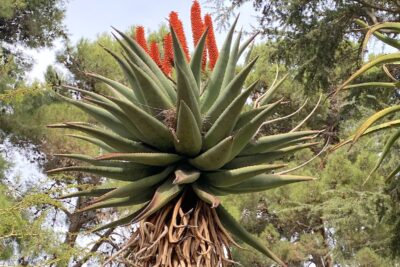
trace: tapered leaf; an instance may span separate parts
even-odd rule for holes
[[[99,122],[119,135],[126,138],[135,138],[126,128],[122,122],[109,111],[99,107],[80,101],[74,100],[58,94],[59,97],[63,99],[63,100],[76,106],[84,111],[94,118]]]
[[[113,198],[121,198],[131,196],[133,196],[144,193],[147,191],[154,192],[155,189],[153,187],[167,178],[174,170],[174,165],[166,168],[162,171],[157,173],[150,176],[144,177],[138,180],[123,185],[119,187],[114,190],[107,193],[96,199],[94,202],[98,202],[107,200]]]
[[[391,172],[386,178],[386,181],[388,181],[392,179],[394,177],[399,173],[400,173],[400,164],[396,169]]]
[[[384,64],[396,62],[400,60],[400,53],[391,53],[393,54],[383,55],[378,57],[372,60],[364,65],[357,71],[338,88],[335,94],[336,94],[345,87],[361,75],[371,68],[380,64]]]
[[[142,141],[144,140],[143,136],[139,130],[132,122],[129,118],[123,111],[123,110],[114,103],[110,101],[111,103],[99,101],[93,99],[87,98],[83,98],[87,101],[96,104],[101,107],[107,110],[111,113],[118,119],[122,122],[126,129],[128,130],[132,137],[130,139],[134,141]]]
[[[134,218],[133,222],[137,222],[142,220],[150,216],[166,205],[181,193],[183,186],[179,185],[173,184],[173,178],[169,178],[171,179],[166,180],[156,191],[151,201],[150,202],[143,211]]]
[[[198,102],[198,97],[194,94],[193,90],[199,90],[196,88],[191,88],[191,86],[186,74],[183,72],[182,68],[178,65],[175,66],[177,77],[177,96],[178,100],[177,107],[177,111],[179,114],[181,106],[180,108],[181,101],[182,102],[184,102],[190,110],[194,117],[198,128],[200,129],[202,125],[200,112]]]
[[[190,184],[194,182],[199,178],[201,173],[198,171],[193,169],[181,168],[177,168],[179,169],[175,170],[175,180],[172,182],[175,184]]]
[[[368,128],[362,135],[363,136],[376,132],[383,130],[385,130],[393,127],[400,126],[400,120],[393,120],[379,125]],[[345,140],[336,145],[329,149],[332,151],[336,150],[341,147],[349,143],[353,140],[354,136],[355,135],[352,135]]]
[[[380,166],[385,158],[386,158],[394,144],[400,137],[400,129],[399,129],[389,138],[383,150],[377,163],[371,172],[369,176],[370,177]]]
[[[276,83],[265,92],[260,102],[260,105],[264,105],[269,104],[269,103],[272,98],[274,94],[280,87],[283,83],[288,77],[290,73],[287,73]]]
[[[235,124],[234,131],[235,131],[241,128],[246,124],[252,119],[262,112],[264,110],[268,108],[271,104],[267,105],[266,105],[255,108],[253,108],[240,114],[237,123]]]
[[[116,151],[115,148],[113,148],[105,143],[98,139],[87,136],[78,135],[74,134],[66,134],[66,136],[72,137],[78,139],[85,141],[86,141],[97,146],[101,149],[105,150],[107,152],[112,152]]]
[[[200,152],[202,145],[202,138],[200,130],[198,126],[195,118],[189,107],[187,106],[185,102],[181,101],[179,112],[177,118],[176,139],[174,143],[176,151],[185,155],[190,156],[196,156]]]
[[[149,67],[151,71],[157,78],[170,97],[173,102],[176,101],[176,95],[174,91],[171,83],[154,61],[144,49],[132,38],[114,28],[114,29],[123,39],[131,50],[135,54]],[[125,50],[128,54],[129,54],[129,51]],[[124,45],[123,48],[125,48]],[[135,60],[134,63],[136,63]]]
[[[400,49],[400,41],[389,37],[388,36],[381,33],[376,30],[377,29],[373,30],[372,29],[371,27],[372,34],[377,38],[387,44],[397,48]],[[363,21],[358,19],[354,21],[360,26],[363,27],[368,31],[368,29],[369,25]],[[364,42],[366,42],[365,40]]]
[[[395,30],[393,31],[399,34],[400,30],[400,23],[396,22],[385,22],[383,23],[379,23],[372,26],[368,31],[365,37],[363,47],[365,49],[370,38],[372,34],[376,33],[383,29]],[[375,34],[380,40],[393,46],[399,49],[400,49],[400,42],[387,36],[380,34]],[[387,38],[383,38],[383,36],[385,37]]]
[[[274,105],[270,105],[267,109],[264,110],[240,129],[237,133],[235,133],[234,143],[233,145],[230,159],[232,159],[238,155],[241,151],[249,142],[253,137],[269,115],[270,115],[270,111],[277,105],[280,103],[275,103]]]
[[[386,116],[390,114],[395,112],[400,111],[400,105],[396,105],[382,110],[376,113],[370,117],[359,127],[355,133],[352,143],[353,144],[358,140],[369,127],[377,121]]]
[[[223,140],[213,147],[193,159],[189,159],[189,163],[194,166],[202,170],[215,170],[223,166],[229,160],[234,139],[231,135]]]
[[[203,173],[202,177],[204,177],[204,181],[213,186],[220,187],[227,187],[235,185],[245,181],[250,178],[255,176],[275,169],[280,168],[287,166],[287,164],[272,164],[270,165],[266,164],[261,165],[256,165],[250,166],[229,170],[222,170],[214,172],[209,172]]]
[[[273,260],[283,266],[287,265],[281,260],[271,251],[266,247],[261,240],[247,232],[244,227],[237,222],[222,205],[219,205],[216,210],[219,218],[224,227],[232,234],[242,241],[251,246]]]
[[[77,160],[89,163],[93,165],[100,166],[120,167],[129,167],[130,163],[126,162],[108,161],[99,161],[92,157],[87,155],[77,154],[54,154],[54,156],[68,158]]]
[[[125,77],[128,81],[133,90],[135,97],[142,106],[145,111],[150,112],[150,110],[148,109],[146,101],[143,93],[139,83],[134,73],[127,62],[115,53],[110,50],[106,48],[103,48],[112,56],[113,56],[115,60],[116,60],[123,72]]]
[[[182,159],[182,157],[176,154],[168,153],[159,153],[154,152],[150,153],[112,153],[103,155],[96,158],[98,160],[122,160],[136,163],[141,164],[153,166],[166,166],[174,163]]]
[[[267,190],[289,184],[299,182],[315,180],[317,178],[307,176],[287,175],[262,174],[261,174],[254,177],[246,179],[246,180],[238,184],[232,186],[226,187],[218,187],[218,190],[232,194],[241,194],[246,193],[259,192]]]
[[[184,85],[188,88],[181,87],[178,92],[178,101],[183,100],[192,108],[191,104],[188,100],[188,98],[184,99],[183,97],[179,98],[179,94],[187,96],[193,96],[189,98],[195,98],[197,104],[199,97],[199,89],[195,78],[189,64],[186,59],[185,53],[175,32],[173,28],[170,28],[173,42],[174,54],[174,60],[175,68],[178,68],[181,73],[181,78],[186,78],[182,81],[176,81],[183,83],[180,85]]]
[[[143,211],[146,206],[147,205],[140,207],[139,207],[134,210],[136,211],[134,211],[128,215],[104,225],[100,226],[97,227],[92,230],[92,232],[97,232],[105,229],[112,228],[128,224],[139,214]]]
[[[253,43],[253,41],[257,36],[260,32],[256,32],[256,33],[249,37],[240,47],[238,53],[238,57],[237,59],[241,58],[240,57],[249,45]]]
[[[244,83],[248,75],[252,69],[258,58],[257,57],[251,61],[247,66],[242,69],[240,73],[235,76],[229,83],[225,89],[225,90],[221,92],[213,105],[212,105],[207,114],[207,120],[213,123],[217,120],[219,116],[229,105],[241,92]],[[251,85],[255,87],[255,84]]]
[[[215,208],[219,206],[221,202],[219,198],[211,193],[207,188],[196,183],[192,183],[192,188],[196,195],[202,200],[207,203],[211,205],[211,208]]]
[[[225,109],[213,125],[206,134],[204,138],[203,148],[208,149],[217,144],[218,142],[231,134],[246,101],[258,82],[256,82],[251,85],[247,89],[234,99],[230,105]]]
[[[213,104],[217,98],[220,92],[222,83],[224,78],[224,76],[229,58],[231,44],[234,31],[238,18],[237,17],[228,33],[220,52],[219,56],[213,71],[211,75],[208,83],[201,98],[201,110],[202,114],[205,114]]]
[[[242,28],[236,38],[235,42],[233,44],[229,58],[226,69],[223,82],[221,86],[221,92],[224,92],[227,86],[233,79],[234,78],[237,65],[238,57],[240,42],[242,34]]]
[[[106,166],[108,167],[98,166],[72,166],[70,167],[66,167],[54,169],[47,172],[49,174],[64,172],[84,172],[106,177],[117,180],[126,181],[132,181],[137,180],[150,175],[154,174],[154,172],[157,172],[157,169],[153,169],[145,168],[137,166],[133,166],[130,168],[116,167],[112,167]]]
[[[317,142],[312,142],[314,143],[309,143],[297,145],[285,148],[275,151],[259,154],[244,156],[237,157],[228,163],[222,168],[227,169],[233,169],[252,165],[268,163],[277,159],[282,158],[285,156],[290,155],[300,150],[312,147],[321,143]]]
[[[137,142],[135,142],[117,135],[104,129],[85,123],[73,122],[66,123],[49,125],[46,127],[53,128],[61,128],[77,130],[88,134],[97,139],[116,150],[123,152],[151,152],[151,149]]]
[[[113,105],[117,107],[117,106],[105,97],[103,95],[93,92],[81,89],[76,87],[64,85],[62,85],[60,89],[65,90],[70,90],[78,92],[83,95],[85,96],[89,96],[93,99]]]
[[[259,153],[263,153],[267,152],[272,151],[288,142],[304,137],[313,136],[321,132],[319,131],[300,131],[298,132],[294,132],[279,134],[268,136],[264,136],[260,138],[254,142],[250,142],[240,154],[241,155],[249,155]],[[302,139],[299,141],[303,141]]]
[[[400,86],[400,82],[369,82],[365,83],[362,83],[350,85],[345,86],[343,89],[347,89],[362,88],[394,88],[392,89],[399,88]]]
[[[86,73],[86,75],[87,75],[98,80],[103,82],[108,85],[116,91],[125,97],[129,100],[134,103],[138,103],[138,100],[135,95],[133,89],[128,87],[123,84],[113,80],[107,78],[98,74],[92,73]]]
[[[173,144],[173,139],[171,133],[166,125],[161,122],[143,110],[139,107],[131,103],[125,101],[110,97],[110,99],[118,105],[126,114],[130,114],[129,118],[130,118],[135,125],[141,132],[144,138],[146,138],[145,143],[158,148],[164,151],[172,150]]]
[[[167,110],[173,107],[173,103],[171,100],[156,83],[153,79],[136,65],[136,64],[128,62],[135,75],[147,104],[152,114],[157,114],[164,110]]]
[[[151,199],[153,192],[149,191],[144,191],[140,193],[129,197],[117,198],[95,203],[85,207],[77,211],[78,212],[85,212],[98,209],[107,208],[112,208],[121,207],[140,204],[145,203]]]
[[[206,39],[208,32],[209,29],[207,28],[202,35],[198,42],[190,62],[190,67],[197,84],[197,86],[200,90],[201,75],[202,65],[202,61],[203,55],[205,51],[205,47]]]
[[[115,189],[116,188],[93,188],[95,189],[85,190],[84,190],[68,194],[59,197],[59,199],[63,199],[77,197],[92,197],[90,196],[96,197],[100,196],[111,191]]]

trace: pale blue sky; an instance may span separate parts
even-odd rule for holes
[[[187,37],[191,36],[190,31],[190,8],[193,0],[168,1],[164,0],[116,0],[112,1],[106,0],[68,0],[65,22],[72,43],[76,43],[81,38],[95,39],[98,34],[111,31],[110,25],[122,30],[127,30],[130,26],[140,24],[151,30],[157,30],[160,24],[165,23],[170,11],[177,11],[184,25]],[[54,64],[55,50],[59,49],[61,45],[58,41],[55,48],[51,49],[42,49],[28,52],[34,57],[36,63],[32,71],[29,75],[30,80],[37,79],[42,80],[44,71],[49,64]],[[250,30],[252,24],[256,22],[251,4],[246,4],[239,9],[240,14],[239,27],[241,26],[245,29]],[[203,15],[212,10],[208,10],[202,0],[200,0]],[[217,42],[221,45],[223,34],[217,33]]]

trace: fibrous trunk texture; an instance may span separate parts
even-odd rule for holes
[[[126,266],[149,267],[163,266],[168,267],[190,267],[188,266],[222,267],[233,266],[234,262],[231,258],[230,249],[232,245],[237,245],[231,238],[221,224],[216,212],[207,204],[197,199],[186,202],[193,194],[183,194],[176,202],[165,207],[144,221],[140,222],[136,230],[128,241],[118,253],[112,257],[114,262],[124,263]]]

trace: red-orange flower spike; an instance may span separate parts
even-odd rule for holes
[[[149,53],[151,57],[157,65],[161,68],[162,68],[162,66],[160,56],[158,45],[156,41],[152,41],[150,45],[150,49]]]
[[[211,15],[207,14],[204,19],[206,29],[207,28],[208,28],[208,32],[206,42],[208,52],[209,60],[209,66],[211,70],[213,69],[217,61],[219,55],[214,32],[212,20]]]
[[[192,33],[194,46],[196,47],[205,29],[201,14],[201,10],[200,5],[197,0],[195,0],[192,5],[191,10],[191,19]],[[207,55],[206,48],[203,53],[202,64],[202,69],[204,70],[206,65]]]
[[[176,12],[171,12],[169,16],[169,21],[171,26],[175,32],[178,38],[185,53],[187,60],[189,61],[190,58],[189,53],[188,47],[182,23],[178,16],[178,13]]]
[[[173,44],[172,37],[170,33],[169,33],[164,36],[164,55],[162,64],[162,68],[163,72],[167,75],[170,75],[171,73],[173,61]]]
[[[149,53],[149,51],[146,40],[145,35],[145,31],[143,26],[137,26],[135,30],[135,39],[140,46],[148,53]]]

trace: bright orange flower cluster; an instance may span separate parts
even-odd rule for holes
[[[197,45],[201,37],[205,30],[205,27],[202,19],[201,12],[200,4],[195,0],[191,8],[191,19],[192,33],[194,46],[198,46]],[[203,53],[202,62],[202,69],[205,70],[207,59],[207,51],[206,49]]]
[[[206,48],[203,55],[202,64],[203,71],[205,70],[207,59],[207,53],[209,60],[209,69],[213,69],[218,58],[218,50],[215,37],[211,15],[207,14],[204,18],[204,23],[201,14],[201,9],[197,0],[195,0],[191,8],[191,18],[192,34],[194,46],[197,45],[206,28],[208,28],[208,32],[206,42]],[[143,26],[138,26],[135,30],[135,38],[138,43],[151,57],[155,62],[163,71],[167,75],[171,75],[173,64],[173,48],[172,37],[170,33],[166,34],[163,39],[163,56],[161,59],[159,45],[156,41],[152,41],[149,49],[145,36],[145,32]],[[180,20],[177,12],[171,12],[169,15],[169,20],[170,26],[175,32],[185,53],[188,62],[190,59],[189,51],[183,26],[182,21]]]
[[[209,59],[209,66],[211,70],[213,69],[217,61],[219,55],[214,32],[212,20],[211,16],[208,14],[204,17],[205,25],[208,29],[207,40],[206,39],[208,53]]]

